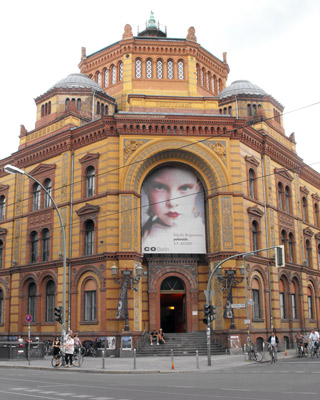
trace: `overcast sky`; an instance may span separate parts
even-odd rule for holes
[[[125,24],[129,23],[133,29],[133,34],[137,35],[137,27],[144,25],[152,10],[157,21],[167,27],[168,37],[185,38],[189,27],[194,25],[198,43],[221,60],[223,52],[227,52],[227,59],[230,69],[227,86],[236,80],[246,79],[259,86],[285,106],[284,126],[288,136],[295,131],[298,155],[320,172],[320,132],[318,120],[320,113],[320,53],[319,48],[320,0],[229,0],[224,2],[212,0],[193,1],[153,0],[132,1],[84,0],[56,0],[52,3],[41,0],[5,0],[1,2],[0,45],[1,52],[0,73],[2,79],[0,100],[1,134],[0,159],[7,157],[18,149],[21,123],[30,131],[34,129],[36,118],[36,108],[34,99],[45,92],[58,81],[71,73],[78,72],[82,46],[86,48],[87,56],[121,39]]]

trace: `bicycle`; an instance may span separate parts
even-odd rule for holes
[[[60,368],[61,367],[66,366],[65,361],[65,353],[62,351],[60,351],[58,355],[52,357],[51,363],[52,367],[56,368]],[[81,366],[83,362],[83,357],[80,355],[82,354],[74,353],[73,356],[72,361],[72,365],[76,367],[80,367]]]
[[[249,348],[248,353],[248,357],[250,361],[252,361],[261,362],[263,358],[263,354],[260,352],[255,350],[253,345],[252,344]]]
[[[307,357],[306,350],[303,342],[298,342],[297,345],[298,356],[299,358],[303,357]]]
[[[271,364],[276,363],[277,359],[276,354],[277,349],[276,347],[278,346],[270,344],[269,343],[268,348],[271,359]]]
[[[318,359],[318,346],[315,341],[312,341],[311,343],[310,350],[310,354],[311,358],[317,357]]]

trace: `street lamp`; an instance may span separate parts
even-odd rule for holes
[[[134,263],[135,267],[135,276],[131,277],[133,271],[129,270],[122,270],[121,273],[122,277],[120,280],[117,278],[118,274],[118,266],[114,263],[110,268],[112,276],[113,276],[114,282],[120,285],[121,289],[119,297],[117,310],[116,319],[124,319],[125,321],[124,331],[130,331],[129,323],[128,306],[128,289],[129,283],[131,289],[135,291],[139,290],[134,286],[139,283],[143,273],[143,267],[138,263]]]
[[[66,318],[66,238],[65,227],[63,222],[62,217],[56,203],[48,190],[35,178],[26,172],[19,168],[12,165],[6,165],[4,168],[5,172],[12,174],[19,174],[24,175],[39,184],[46,194],[51,200],[58,215],[60,222],[63,240],[63,296],[61,317],[62,321],[62,340],[64,341],[65,336],[66,332],[66,326],[65,322]]]

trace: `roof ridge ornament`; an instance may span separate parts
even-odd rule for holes
[[[156,22],[156,20],[155,20],[153,11],[151,11],[147,26],[147,30],[149,28],[156,28],[156,29],[158,28]]]

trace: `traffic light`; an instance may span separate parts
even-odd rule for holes
[[[211,322],[215,320],[216,318],[216,307],[212,305],[209,305],[205,304],[203,308],[204,315],[203,322],[204,324],[208,324],[208,321]]]
[[[281,245],[275,248],[275,261],[276,267],[284,267],[285,265],[284,249],[284,245]]]
[[[55,307],[55,321],[56,321],[61,324],[62,324],[62,306],[58,306],[60,307]]]
[[[204,316],[205,315],[209,315],[210,313],[210,306],[208,304],[204,304],[203,309]]]
[[[216,308],[215,306],[211,306],[212,308],[210,313],[211,317],[211,321],[214,321],[216,318]]]

